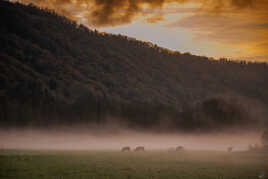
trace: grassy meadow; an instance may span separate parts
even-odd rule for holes
[[[141,179],[160,178],[164,179],[168,178],[185,179],[221,179],[228,178],[232,179],[263,178],[262,173],[267,173],[268,165],[268,155],[263,153],[237,152],[229,153],[225,152],[205,151],[188,151],[176,152],[160,151],[132,152],[108,151],[41,151],[1,150],[0,155],[0,179],[38,179],[36,178],[44,179],[122,179],[137,178]]]

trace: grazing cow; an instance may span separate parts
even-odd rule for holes
[[[248,150],[251,151],[255,150],[254,149],[254,146],[251,144],[248,145]]]
[[[258,144],[252,145],[251,143],[248,147],[248,150],[251,151],[258,151],[259,149],[259,148]]]
[[[131,151],[131,148],[128,146],[126,146],[122,148],[121,151],[123,152],[127,152]]]
[[[138,152],[143,151],[145,151],[145,147],[141,146],[139,146],[135,148],[134,151]]]
[[[233,147],[228,147],[227,150],[228,152],[232,152],[233,151]]]
[[[178,146],[177,148],[176,146],[176,151],[183,151],[184,149],[184,147],[182,146]]]
[[[255,151],[259,150],[259,145],[257,144],[254,145],[254,149]]]

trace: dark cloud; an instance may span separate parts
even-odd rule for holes
[[[254,0],[232,0],[231,2],[233,6],[240,8],[253,7],[254,3]]]
[[[89,24],[97,27],[104,26],[112,26],[130,23],[138,16],[143,14],[145,6],[148,10],[153,9],[161,9],[164,4],[171,3],[182,3],[193,2],[201,4],[201,10],[223,11],[227,9],[236,10],[252,8],[268,8],[268,4],[267,0],[21,0],[22,2],[29,3],[33,3],[40,6],[44,7],[51,8],[62,14],[72,18],[76,19],[77,13],[79,13],[88,20]],[[162,20],[162,17],[157,19]]]

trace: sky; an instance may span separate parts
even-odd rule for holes
[[[24,3],[33,3],[41,7],[50,8],[55,10],[59,13],[87,26],[92,29],[96,29],[103,32],[126,35],[144,41],[149,41],[163,47],[182,52],[189,52],[196,55],[206,56],[218,58],[223,57],[253,61],[268,61],[268,0],[19,0]]]

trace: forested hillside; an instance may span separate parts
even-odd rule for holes
[[[1,126],[17,126],[61,124],[66,124],[82,122],[94,122],[101,123],[113,119],[122,119],[128,126],[143,127],[162,126],[162,120],[167,121],[165,127],[180,129],[215,129],[240,124],[256,124],[255,120],[265,119],[266,109],[268,105],[268,65],[264,63],[251,63],[232,61],[226,59],[216,60],[205,57],[195,56],[188,53],[184,54],[167,50],[150,43],[139,41],[125,36],[100,33],[95,30],[91,30],[49,10],[41,10],[31,5],[26,6],[18,3],[0,1],[0,113]]]

